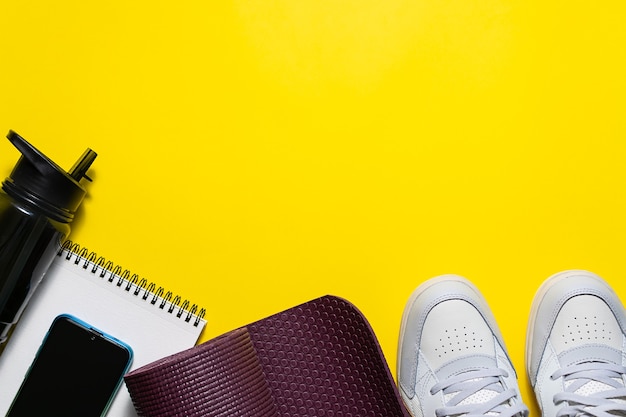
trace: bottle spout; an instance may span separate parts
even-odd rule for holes
[[[97,153],[89,148],[88,148],[76,162],[72,168],[70,169],[69,174],[72,178],[78,182],[83,178],[84,178],[91,182],[92,180],[86,173],[96,158],[97,157]]]

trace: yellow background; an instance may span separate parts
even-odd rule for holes
[[[446,0],[331,0],[115,1],[101,2],[4,1],[0,6],[0,131],[15,130],[67,170],[88,146],[97,151],[88,197],[73,228],[71,239],[206,308],[208,323],[201,341],[327,293],[347,298],[363,312],[373,326],[394,374],[400,316],[410,292],[423,280],[444,273],[458,273],[474,281],[483,292],[498,319],[518,373],[524,398],[537,411],[524,369],[524,335],[531,299],[538,285],[551,274],[569,268],[587,268],[606,278],[622,297],[626,297],[625,214],[626,7],[622,1]],[[0,146],[1,177],[8,175],[19,155],[7,140]]]

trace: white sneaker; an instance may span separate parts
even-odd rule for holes
[[[404,310],[401,326],[399,344],[397,374],[401,395],[406,406],[414,417],[478,416],[527,417],[528,410],[521,400],[515,371],[508,357],[499,329],[485,300],[476,287],[466,279],[455,275],[445,275],[426,281],[413,292]]]
[[[626,415],[626,390],[625,385],[626,367],[626,315],[618,297],[605,281],[593,273],[585,271],[565,271],[548,278],[537,291],[532,304],[526,342],[526,365],[529,378],[544,417],[577,416],[599,416],[612,417]]]

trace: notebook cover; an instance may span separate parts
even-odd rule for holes
[[[175,416],[194,416],[277,417],[290,416],[361,417],[368,416],[411,417],[403,406],[396,386],[373,330],[362,314],[349,301],[333,296],[324,296],[232,331],[195,347],[170,356],[135,370],[125,376],[126,385],[139,415],[148,417]]]

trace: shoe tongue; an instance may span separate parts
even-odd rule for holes
[[[588,362],[600,362],[621,365],[622,356],[620,352],[606,345],[584,345],[570,349],[559,354],[558,359],[561,366],[564,367],[576,365]],[[595,380],[590,380],[579,388],[574,392],[584,396],[588,396],[614,388],[609,385]],[[566,383],[566,388],[575,381],[571,380]]]
[[[474,354],[458,357],[440,367],[435,373],[439,381],[441,381],[466,372],[477,370],[496,368],[497,366],[496,360],[492,357],[484,355],[479,355]]]
[[[493,357],[478,355],[468,355],[456,359],[447,363],[441,367],[435,372],[437,377],[441,381],[467,372],[479,370],[490,369],[497,367],[496,361]],[[498,391],[486,388],[483,389],[464,399],[459,405],[468,404],[481,404],[486,402],[498,395]],[[444,396],[444,402],[447,403],[457,395],[455,391]],[[488,415],[497,415],[497,413],[488,413]]]
[[[565,351],[558,355],[559,364],[563,367],[576,365],[587,362],[603,362],[612,364],[621,365],[622,357],[621,352],[605,345],[596,345],[590,344],[588,345],[581,345]]]

